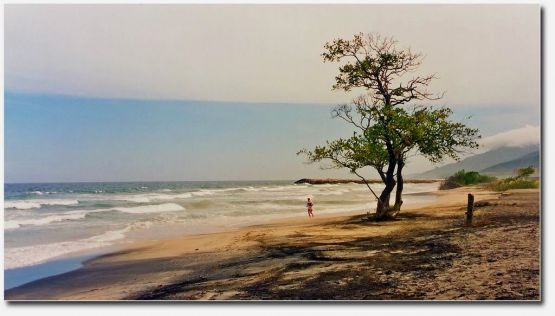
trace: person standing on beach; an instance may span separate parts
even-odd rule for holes
[[[314,217],[313,212],[313,208],[312,210],[313,204],[310,198],[308,198],[306,206],[307,206],[308,214],[309,218],[312,217]]]

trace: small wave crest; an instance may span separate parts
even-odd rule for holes
[[[47,194],[47,195],[51,194],[55,194],[58,192],[54,191],[51,192],[49,191],[42,192],[44,191],[35,190],[37,191],[32,191],[28,193],[30,194],[39,195],[43,195]]]
[[[5,222],[5,229],[15,229],[24,226],[35,226],[46,225],[52,223],[66,221],[83,219],[89,212],[85,211],[80,211],[78,212],[71,212],[63,214],[57,214],[39,218],[35,219],[27,219],[13,220],[9,220]]]
[[[150,194],[128,195],[122,195],[109,198],[115,200],[132,202],[141,203],[147,203],[155,201],[165,201],[183,199],[188,199],[194,197],[206,196],[215,194],[218,191],[212,190],[201,190],[193,192],[188,192],[177,194]]]
[[[38,245],[34,246],[28,246],[12,248],[5,248],[5,269],[11,269],[43,263],[51,259],[72,253],[110,246],[115,241],[125,238],[126,234],[133,230],[147,228],[150,223],[143,223],[139,222],[130,224],[121,229],[106,232],[102,234],[74,241],[69,241]]]
[[[155,205],[151,205],[132,207],[115,207],[111,209],[126,213],[138,214],[145,213],[155,213],[166,212],[181,211],[186,209],[178,204],[172,203],[165,203],[163,204]]]
[[[68,199],[46,199],[42,200],[34,199],[27,200],[9,200],[4,202],[4,208],[8,208],[24,210],[39,208],[45,205],[58,205],[65,206],[72,205],[76,205],[80,202],[78,200]]]
[[[103,209],[81,210],[77,210],[69,212],[49,215],[36,218],[26,218],[6,220],[3,227],[7,230],[12,230],[28,226],[40,226],[58,222],[79,220],[86,218],[88,214],[115,211],[126,213],[136,214],[155,213],[172,212],[185,210],[185,208],[175,203],[164,203],[166,204],[149,205],[134,207],[114,207]]]

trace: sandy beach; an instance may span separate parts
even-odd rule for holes
[[[127,249],[90,259],[78,270],[32,282],[5,292],[5,299],[10,300],[289,300],[351,299],[366,300],[540,300],[540,258],[539,189],[516,190],[499,193],[473,188],[459,188],[436,192],[437,202],[431,205],[420,205],[404,209],[397,221],[369,222],[363,214],[318,216],[316,209],[314,219],[302,218],[283,220],[226,232],[183,237],[165,240],[140,242]],[[464,227],[466,194],[472,192],[476,197],[475,219],[473,227]]]

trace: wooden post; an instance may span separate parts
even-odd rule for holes
[[[468,193],[468,199],[466,216],[466,220],[465,225],[467,226],[471,226],[472,224],[473,214],[474,202],[474,198],[473,194]]]

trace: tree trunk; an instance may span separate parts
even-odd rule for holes
[[[391,214],[392,210],[390,206],[390,197],[395,187],[396,183],[394,176],[395,167],[397,162],[395,156],[389,159],[388,170],[387,168],[386,176],[385,187],[381,194],[377,204],[376,215],[376,220],[384,220],[389,219]]]
[[[391,192],[395,189],[395,177],[393,176],[393,172],[395,168],[396,163],[393,163],[393,168],[389,168],[386,174],[385,187],[380,195],[380,199],[378,200],[378,204],[376,208],[376,220],[385,220],[390,218],[393,210],[390,205],[389,202],[391,196]],[[389,169],[393,169],[391,172]]]
[[[391,212],[390,201],[391,192],[392,192],[395,186],[395,185],[394,181],[393,183],[386,184],[386,186],[380,195],[380,197],[377,203],[376,214],[376,219],[379,220],[383,220],[387,219],[390,212]]]
[[[400,212],[401,207],[403,203],[402,197],[403,185],[403,181],[402,171],[405,164],[403,159],[402,158],[398,160],[397,165],[397,179],[396,196],[394,208],[394,212],[395,216]]]

